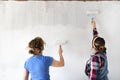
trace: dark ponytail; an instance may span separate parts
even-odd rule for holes
[[[96,39],[92,41],[94,41],[93,44],[95,47],[97,51],[98,49],[98,51],[106,53],[105,40],[104,39],[100,37],[93,38]]]

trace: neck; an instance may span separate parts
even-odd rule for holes
[[[33,56],[41,56],[42,54],[43,53],[39,53],[35,55]]]
[[[100,51],[97,51],[99,50],[94,49],[94,54],[95,54]]]

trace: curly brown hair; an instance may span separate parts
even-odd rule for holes
[[[29,53],[34,55],[38,55],[41,54],[44,49],[44,45],[45,43],[41,37],[37,37],[35,38],[29,42],[28,48],[29,47],[30,48]]]

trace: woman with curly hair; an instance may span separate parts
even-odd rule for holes
[[[25,70],[24,73],[25,73],[24,76],[24,80],[28,80],[29,78],[29,74],[31,75],[31,79],[29,80],[50,80],[49,69],[50,66],[57,67],[63,67],[64,65],[64,59],[62,54],[63,52],[61,45],[60,44],[59,49],[58,51],[60,59],[59,60],[55,60],[54,58],[49,56],[45,56],[43,55],[44,45],[45,43],[41,37],[37,37],[35,38],[29,42],[28,47],[30,48],[29,53],[34,55],[32,56],[26,60],[25,64],[24,65]]]

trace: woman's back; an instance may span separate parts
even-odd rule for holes
[[[49,66],[51,66],[53,59],[52,57],[44,56],[41,55],[37,56],[33,56],[28,59],[25,63],[24,67],[26,68],[24,69],[27,69],[31,75],[31,79],[34,80],[50,80],[49,70]]]

